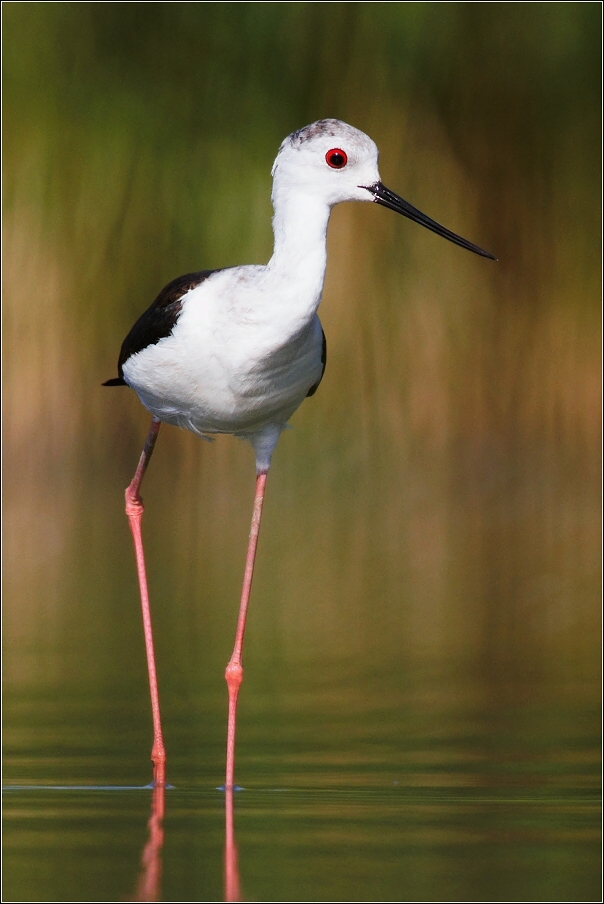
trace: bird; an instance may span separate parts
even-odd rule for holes
[[[243,679],[242,652],[267,476],[280,434],[303,401],[317,392],[326,367],[326,339],[318,317],[326,267],[326,238],[331,209],[338,203],[352,201],[377,203],[408,218],[461,247],[483,257],[496,260],[493,255],[440,225],[382,184],[378,168],[378,147],[368,135],[338,119],[322,119],[295,131],[283,140],[272,168],[272,188],[274,251],[268,263],[192,272],[170,281],[136,322],[122,344],[118,362],[118,376],[104,382],[105,386],[129,386],[153,417],[134,477],[125,491],[126,511],[133,538],[141,600],[154,733],[151,755],[155,785],[165,785],[166,753],[162,732],[150,610],[141,527],[143,507],[140,489],[162,422],[184,428],[204,438],[226,433],[247,440],[255,453],[256,479],[252,516],[234,648],[225,672],[228,694],[225,791],[234,790],[236,716],[239,690]]]

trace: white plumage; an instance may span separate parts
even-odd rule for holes
[[[330,119],[296,132],[284,141],[273,166],[274,254],[266,266],[249,265],[216,271],[181,297],[181,313],[168,335],[129,356],[123,363],[123,380],[136,391],[143,404],[159,420],[184,427],[199,434],[228,433],[247,438],[256,450],[258,471],[267,469],[280,432],[322,374],[323,334],[316,312],[321,300],[326,264],[326,233],[331,207],[342,200],[374,201],[374,195],[364,187],[379,182],[377,146],[365,134],[343,123]],[[325,154],[339,146],[345,147],[348,162],[341,170],[328,165]]]
[[[187,428],[199,434],[226,433],[247,436],[268,430],[273,434],[281,429],[321,376],[322,329],[314,311],[306,322],[297,323],[288,318],[269,317],[264,301],[275,293],[273,275],[268,267],[240,267],[217,272],[183,297],[182,312],[170,335],[130,357],[123,367],[124,379],[136,391],[146,408],[162,421]]]

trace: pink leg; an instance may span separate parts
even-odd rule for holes
[[[241,662],[243,641],[254,567],[267,475],[267,471],[257,474],[253,512],[239,614],[234,650],[225,672],[225,678],[228,686],[229,700],[226,767],[226,782],[225,787],[227,791],[234,788],[234,763],[236,716],[236,711],[239,688],[243,679],[243,670]]]
[[[142,499],[139,494],[140,487],[155,445],[160,426],[160,420],[153,418],[135,475],[125,492],[126,510],[134,543],[140,591],[145,642],[154,730],[154,738],[151,756],[154,767],[154,781],[156,785],[165,785],[166,755],[162,733],[153,641],[150,608],[141,531],[141,522],[144,508]]]

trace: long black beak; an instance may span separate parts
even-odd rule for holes
[[[372,193],[376,202],[420,224],[439,235],[460,246],[479,255],[494,260],[498,260],[495,256],[486,251],[442,226],[427,216],[384,186],[380,181],[368,186],[360,186]]]

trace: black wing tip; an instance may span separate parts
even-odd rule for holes
[[[101,384],[104,386],[117,386],[128,385],[124,379],[120,377],[116,377],[108,380]]]

